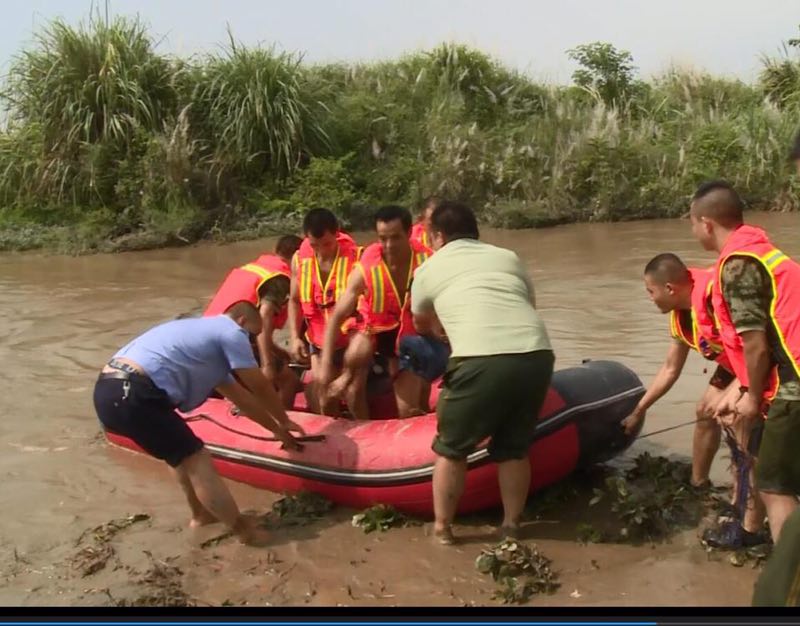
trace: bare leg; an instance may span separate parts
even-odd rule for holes
[[[696,408],[696,416],[697,420],[694,431],[693,440],[692,471],[691,483],[696,486],[700,486],[708,481],[711,467],[715,455],[719,447],[721,438],[721,430],[718,424],[711,419],[715,409],[725,391],[709,385]]]
[[[338,399],[329,397],[316,381],[318,381],[321,367],[321,359],[319,354],[313,354],[310,359],[312,375],[315,381],[314,388],[316,401],[315,406],[321,414],[334,417],[338,417],[340,414]]]
[[[394,381],[394,391],[399,414],[399,417],[404,418],[422,414],[423,410],[419,403],[421,396],[421,390],[424,385],[423,379],[409,371],[404,370],[398,373]]]
[[[530,487],[531,473],[530,461],[528,458],[503,461],[498,466],[498,477],[504,510],[503,529],[515,530],[519,528],[520,519],[524,509]]]
[[[366,391],[366,385],[369,372],[367,369],[362,369],[356,372],[345,392],[345,399],[351,414],[355,419],[364,420],[370,419],[369,408]]]
[[[339,398],[344,396],[347,389],[351,384],[359,371],[369,367],[372,357],[372,343],[370,337],[363,333],[354,333],[351,338],[343,358],[343,365],[341,373],[338,378],[333,381],[330,386],[329,391],[330,396]]]
[[[178,481],[187,499],[192,515],[189,526],[194,528],[217,522],[217,518],[206,509],[199,500],[192,485],[190,478],[183,464],[171,470]]]
[[[290,409],[294,408],[295,398],[300,386],[297,376],[293,373],[289,367],[284,365],[278,374],[276,382],[278,387],[278,391],[284,408]]]
[[[269,534],[266,529],[260,528],[255,517],[241,514],[232,496],[213,466],[210,454],[204,448],[183,461],[179,467],[179,471],[184,471],[190,482],[198,501],[204,509],[214,517],[229,526],[242,542],[252,545],[265,545],[269,538]]]
[[[777,543],[783,525],[786,520],[798,506],[798,499],[793,495],[788,495],[771,493],[762,491],[760,494],[766,509],[769,522],[773,542]]]
[[[467,460],[456,460],[438,456],[435,462],[433,474],[433,494],[435,519],[434,526],[434,536],[444,543],[452,543],[452,525],[460,498],[463,492],[466,478],[467,468]]]

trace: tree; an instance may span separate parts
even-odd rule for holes
[[[612,44],[601,42],[596,42],[578,46],[567,51],[568,56],[582,67],[575,71],[572,77],[575,84],[580,88],[596,92],[606,104],[614,106],[622,106],[633,94],[636,88],[635,69],[631,53],[624,50],[617,50]]]

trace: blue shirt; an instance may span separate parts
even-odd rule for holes
[[[232,370],[257,367],[248,332],[226,315],[212,317],[175,320],[156,326],[138,337],[122,348],[115,356],[128,359],[139,365],[157,386],[165,392],[173,403],[182,411],[190,411],[204,402],[215,387],[226,382],[233,382]]]

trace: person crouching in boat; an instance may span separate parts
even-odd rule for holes
[[[425,247],[431,248],[430,235],[430,222],[431,214],[442,201],[441,199],[435,196],[429,196],[422,203],[417,222],[413,224],[410,238]]]
[[[664,253],[656,256],[645,266],[644,283],[650,298],[662,313],[669,314],[672,341],[663,364],[647,391],[623,425],[627,434],[633,435],[639,432],[644,422],[647,410],[669,391],[681,374],[690,350],[695,350],[705,358],[716,363],[716,368],[696,408],[696,421],[693,439],[691,486],[701,489],[710,485],[709,475],[712,463],[720,444],[721,428],[714,418],[715,411],[727,394],[738,392],[738,384],[731,364],[725,353],[715,319],[711,300],[714,277],[713,269],[689,268],[676,254]],[[764,542],[760,532],[764,517],[764,509],[756,493],[741,505],[743,520],[736,522],[744,525],[735,533],[725,531],[725,524],[704,534],[705,542],[715,548],[738,548],[742,545],[727,545],[734,541],[748,546]],[[738,473],[734,467],[734,483],[738,482]],[[744,472],[745,479],[749,480],[748,472]],[[740,491],[734,487],[734,495]],[[735,501],[733,507],[740,507]]]
[[[171,321],[152,328],[120,349],[102,369],[94,389],[94,404],[99,419],[105,430],[130,439],[146,452],[169,465],[183,490],[191,511],[190,527],[195,527],[218,521],[226,523],[244,544],[263,545],[269,537],[267,531],[259,527],[257,517],[240,513],[235,501],[215,470],[210,455],[200,440],[176,411],[188,412],[202,404],[214,389],[239,407],[243,415],[272,432],[289,449],[300,450],[290,430],[304,435],[303,429],[289,419],[272,386],[257,365],[248,336],[261,332],[261,318],[255,306],[248,302],[238,302],[223,315]]]
[[[416,334],[410,311],[410,286],[415,272],[430,256],[431,250],[411,238],[411,213],[403,207],[390,205],[379,209],[375,215],[375,225],[378,241],[366,247],[347,283],[347,287],[331,316],[331,323],[326,332],[324,353],[330,354],[342,326],[350,335],[350,342],[344,357],[344,370],[335,381],[332,360],[323,356],[322,377],[319,383],[326,387],[330,395],[338,397],[346,387],[355,385],[359,389],[365,388],[371,365],[376,354],[385,358],[389,364],[389,372],[392,377],[399,418],[426,413],[430,388],[421,377],[410,371],[398,368],[398,345],[404,337]],[[348,398],[348,407],[352,416],[358,419],[369,419],[366,394],[359,394],[352,403]]]
[[[293,358],[300,363],[310,363],[313,380],[312,386],[307,395],[312,411],[334,416],[339,415],[340,403],[338,399],[327,396],[319,382],[324,357],[330,362],[337,375],[341,369],[344,353],[348,343],[348,336],[339,331],[339,325],[334,325],[335,338],[327,354],[323,348],[326,330],[329,326],[333,310],[344,291],[349,277],[360,255],[360,250],[352,238],[340,230],[336,216],[327,208],[313,208],[304,216],[303,229],[305,237],[292,261],[289,306],[289,325],[291,336],[290,350]],[[351,398],[365,394],[367,390],[350,387],[347,392]]]
[[[417,331],[427,335],[439,320],[453,348],[437,405],[437,431],[432,447],[437,456],[433,472],[434,538],[444,544],[454,543],[452,524],[464,487],[468,465],[467,458],[483,440],[490,438],[488,450],[491,459],[498,463],[498,477],[504,513],[500,536],[518,536],[520,521],[530,486],[530,464],[529,453],[539,413],[546,397],[553,371],[554,358],[546,329],[536,310],[533,286],[523,264],[514,252],[481,242],[475,215],[468,206],[447,200],[434,210],[431,219],[432,242],[435,253],[416,273],[411,289],[411,306]]]
[[[284,328],[288,316],[287,304],[290,287],[291,269],[285,258],[291,258],[299,246],[299,237],[288,235],[280,239],[274,255],[262,255],[255,260],[231,271],[217,291],[203,315],[207,317],[223,314],[238,302],[249,302],[258,308],[262,321],[262,330],[255,338],[255,351],[263,374],[273,385],[278,392],[285,408],[292,408],[299,385],[298,377],[288,367],[290,358],[287,352],[276,344],[273,338],[274,331]]]

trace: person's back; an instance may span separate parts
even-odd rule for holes
[[[173,320],[152,328],[129,343],[116,353],[115,358],[126,358],[136,362],[160,389],[164,390],[173,402],[182,410],[191,410],[203,402],[214,387],[232,379],[230,372],[236,369],[256,366],[246,331],[228,316],[220,315],[206,318]]]
[[[437,433],[431,447],[437,455],[433,479],[435,523],[433,536],[442,543],[454,543],[451,526],[464,485],[469,457],[483,441],[489,438],[487,449],[490,459],[498,463],[498,476],[504,512],[499,538],[517,535],[530,483],[529,450],[553,372],[554,357],[545,328],[534,307],[533,288],[521,261],[514,252],[480,242],[477,221],[472,210],[461,203],[444,201],[434,210],[431,217],[431,233],[435,254],[418,269],[411,287],[411,306],[417,331],[422,335],[434,333],[438,322],[443,327],[453,349],[443,380],[437,407]]]
[[[415,305],[417,294],[435,305],[436,312],[453,348],[453,356],[476,356],[489,354],[520,353],[550,349],[550,343],[544,324],[532,305],[533,290],[523,265],[514,252],[473,239],[458,239],[447,244],[420,267],[414,278]]]

